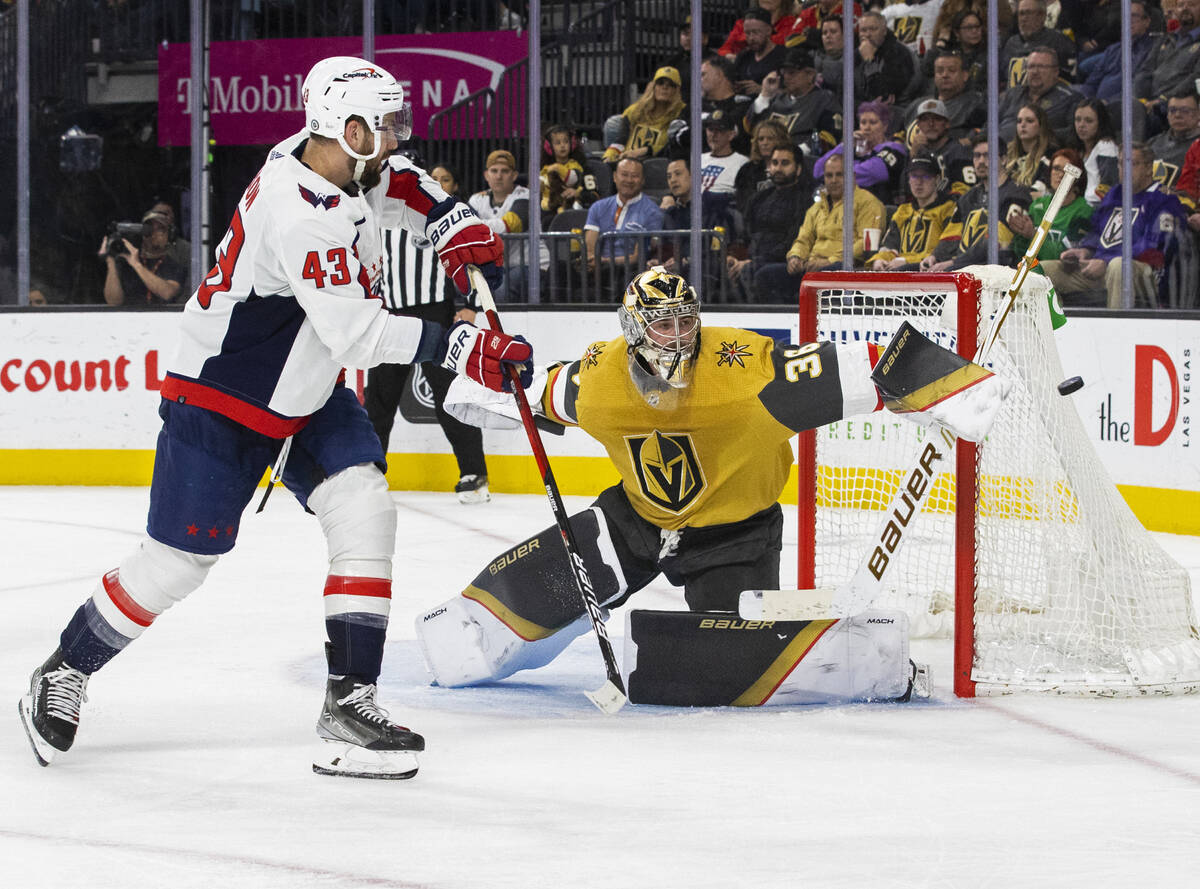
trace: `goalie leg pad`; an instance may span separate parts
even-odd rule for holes
[[[551,635],[535,640],[523,639],[478,602],[460,596],[416,617],[417,636],[426,665],[436,684],[442,687],[461,687],[505,678],[521,670],[541,667],[551,662],[577,637],[590,630],[590,621],[582,616]]]
[[[1012,385],[1010,380],[998,376],[929,340],[908,322],[904,322],[880,358],[870,376],[887,400],[884,406],[898,414],[921,414],[925,416],[910,418],[919,423],[934,420],[957,436],[970,441],[980,441],[985,437]]]
[[[725,613],[640,611],[632,610],[627,615],[624,667],[630,702],[679,706],[757,706],[907,700],[914,669],[908,657],[908,619],[902,611],[871,611],[843,620],[790,621],[747,621]]]
[[[416,617],[416,631],[428,667],[438,685],[453,687],[504,678],[518,671],[546,665],[590,626],[556,526],[551,527],[496,557],[460,595]],[[570,518],[573,532],[599,603],[612,602],[627,593],[626,580],[603,514],[594,506]]]

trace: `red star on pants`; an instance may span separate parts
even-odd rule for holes
[[[225,532],[227,536],[232,536],[234,530],[234,526],[230,525],[226,527]]]
[[[187,534],[192,537],[198,533],[198,528],[195,524],[191,524],[187,526]]]
[[[208,536],[211,538],[217,538],[219,533],[218,528],[213,527],[208,530]]]

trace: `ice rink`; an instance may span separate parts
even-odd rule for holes
[[[58,632],[103,573],[115,566],[143,533],[147,490],[120,488],[0,488],[0,602],[0,695],[9,716],[0,721],[0,887],[162,889],[434,887],[680,887],[1192,887],[1200,885],[1200,696],[1130,700],[1019,697],[961,702],[950,695],[950,642],[914,641],[914,657],[932,663],[936,688],[930,702],[752,711],[627,707],[615,717],[602,716],[579,692],[604,678],[593,638],[582,637],[554,665],[489,687],[455,691],[429,687],[413,637],[412,617],[458,591],[503,547],[553,523],[544,496],[497,496],[488,505],[461,506],[451,494],[395,493],[400,519],[391,623],[380,696],[393,715],[428,738],[419,776],[409,782],[366,781],[316,776],[309,765],[324,682],[322,597],[325,546],[315,521],[278,490],[263,515],[246,517],[238,547],[214,568],[205,587],[168,613],[92,681],[76,747],[48,769],[36,765],[15,710],[31,671],[55,648]],[[1156,535],[1188,568],[1200,588],[1200,539]],[[680,595],[663,583],[634,598],[637,607],[683,607]],[[794,582],[795,547],[784,549],[784,584]],[[620,614],[611,623],[614,638],[624,632]]]

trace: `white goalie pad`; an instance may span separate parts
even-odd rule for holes
[[[426,665],[436,684],[442,687],[461,687],[505,678],[520,670],[537,668],[548,664],[577,637],[590,629],[589,619],[584,616],[547,637],[536,640],[524,640],[477,601],[458,596],[418,616],[415,621],[416,633]]]
[[[452,382],[443,404],[445,411],[461,422],[483,429],[516,429],[521,427],[522,423],[516,400],[511,393],[493,391],[462,376],[458,376]],[[525,390],[527,399],[533,408],[540,403],[546,384],[548,375],[545,367],[535,367],[532,382]]]
[[[900,610],[875,610],[839,620],[799,621],[746,620],[716,613],[627,612],[623,667],[631,702],[675,706],[787,706],[907,699],[911,694],[928,697],[928,670],[913,665],[909,658],[908,617]]]
[[[908,694],[913,668],[909,654],[909,622],[906,614],[898,610],[872,610],[836,622],[814,645],[763,705],[790,705],[895,700]]]

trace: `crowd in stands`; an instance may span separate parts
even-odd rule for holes
[[[945,270],[985,261],[988,253],[988,175],[994,173],[1000,196],[997,243],[1001,263],[1016,264],[1068,163],[1085,171],[1071,200],[1055,222],[1041,258],[1066,306],[1123,306],[1120,288],[1122,173],[1120,134],[1122,0],[994,0],[998,32],[988,31],[988,0],[863,0],[853,3],[853,83],[844,79],[843,3],[838,0],[755,0],[726,33],[701,34],[701,133],[690,133],[690,18],[680,17],[678,50],[655,59],[650,79],[628,85],[636,99],[584,133],[565,121],[550,121],[540,146],[541,182],[525,184],[523,151],[493,150],[483,168],[455,170],[441,163],[430,172],[462,194],[509,246],[506,279],[496,295],[514,302],[526,299],[530,274],[539,274],[543,301],[609,301],[647,262],[691,269],[691,182],[700,181],[704,292],[716,302],[791,303],[803,274],[814,269]],[[1200,207],[1200,0],[1131,0],[1133,128],[1134,278],[1137,307],[1200,307]],[[165,203],[144,214],[142,243],[104,242],[94,263],[105,267],[103,299],[112,305],[179,303],[191,292],[188,248],[179,238],[172,205]],[[988,42],[995,42],[1001,65],[998,133],[986,133]],[[844,257],[841,231],[847,162],[853,168],[853,256]],[[529,214],[540,211],[543,240],[533,256],[528,243]],[[472,0],[463,7],[525,12],[524,4]],[[400,7],[432,17],[450,0],[432,0]],[[701,169],[690,170],[692,138],[701,140]],[[843,121],[845,90],[851,90],[855,120]],[[989,146],[997,152],[1000,169],[988,171]],[[34,290],[50,292],[34,266]]]
[[[986,134],[987,9],[984,0],[855,3],[854,108],[854,256],[842,256],[842,204],[845,187],[842,4],[833,0],[758,0],[725,36],[706,35],[701,77],[703,135],[701,181],[704,250],[721,256],[703,263],[704,284],[731,302],[790,302],[806,271],[833,268],[946,270],[986,261],[988,149],[993,140],[1000,159],[999,261],[1013,265],[1027,246],[1068,163],[1085,171],[1042,248],[1045,266],[1066,306],[1120,306],[1122,167],[1118,141],[1121,87],[1120,0],[999,0],[1001,85],[998,134]],[[603,149],[585,156],[568,126],[548,129],[541,186],[544,230],[561,214],[577,210],[571,227],[581,235],[575,265],[596,270],[600,285],[649,262],[688,265],[686,238],[663,234],[689,228],[690,139],[684,79],[688,55],[680,53],[658,68],[635,103],[614,112],[603,128]],[[1200,188],[1200,0],[1132,0],[1134,89],[1133,154],[1134,249],[1136,306],[1195,307]],[[643,237],[613,240],[607,232],[643,230]]]

